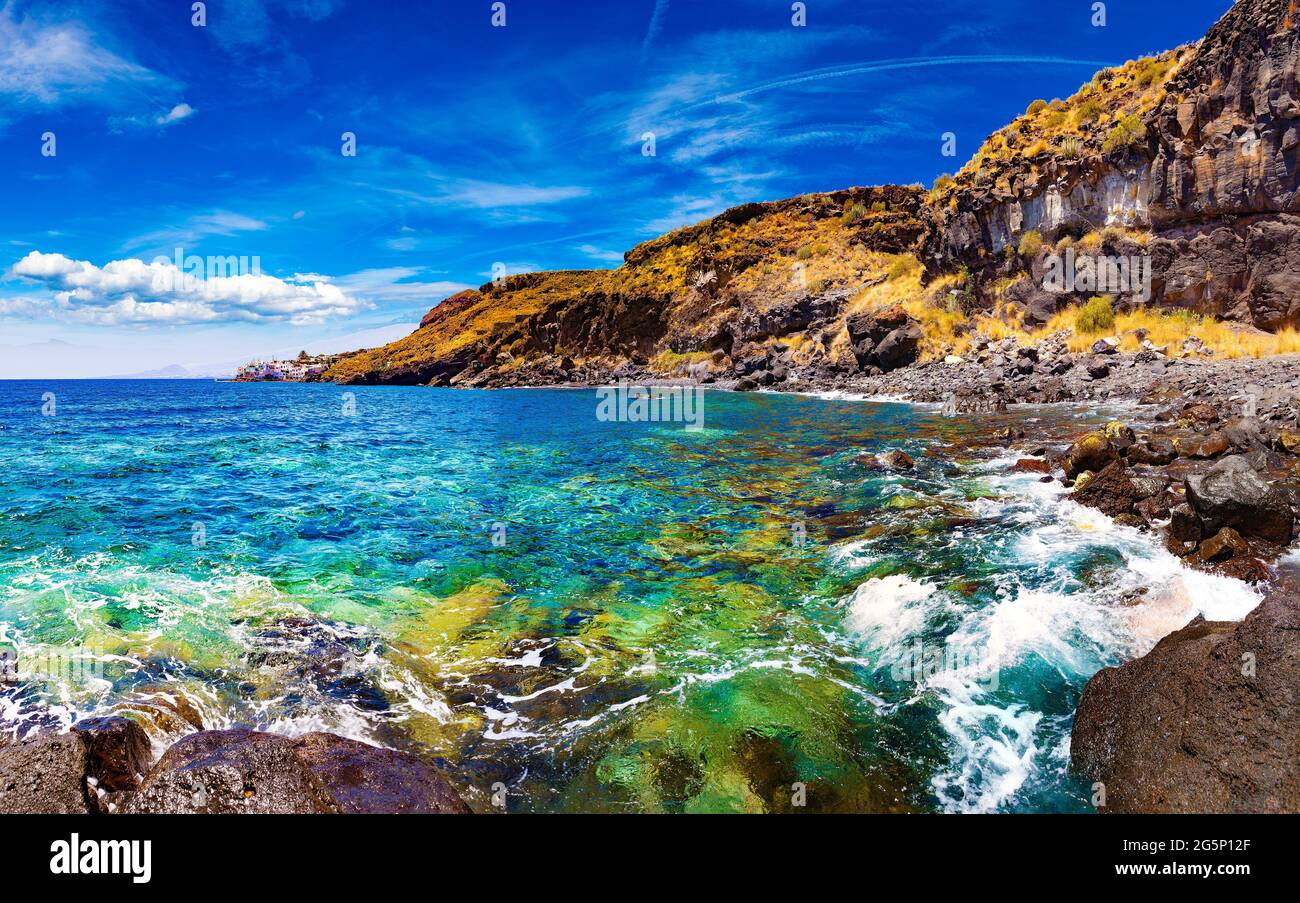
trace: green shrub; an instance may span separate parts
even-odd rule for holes
[[[802,260],[809,260],[813,255],[814,251],[812,245],[803,245],[797,249],[796,254],[797,259]]]
[[[1076,124],[1081,126],[1090,124],[1097,121],[1105,111],[1105,106],[1098,99],[1089,99],[1082,102],[1074,111],[1074,120]]]
[[[1035,99],[1029,106],[1026,111],[1026,115],[1032,116],[1047,108],[1047,101],[1040,99]]]
[[[843,223],[847,225],[852,225],[862,221],[867,215],[867,209],[863,203],[855,202],[845,209],[841,218]]]
[[[1140,60],[1136,65],[1135,83],[1142,87],[1149,87],[1163,81],[1167,73],[1174,63],[1173,59],[1162,60],[1155,58]]]
[[[1115,317],[1111,295],[1092,297],[1077,313],[1075,319],[1075,329],[1077,333],[1088,335],[1094,334],[1112,329],[1115,323]]]
[[[1144,124],[1138,115],[1132,114],[1124,117],[1112,127],[1103,144],[1103,152],[1108,153],[1123,148],[1139,144],[1145,140],[1147,132]]]
[[[1030,230],[1023,235],[1019,243],[1018,249],[1019,253],[1022,257],[1031,258],[1035,257],[1039,252],[1044,244],[1040,233],[1036,230]]]
[[[1045,116],[1043,122],[1045,128],[1049,130],[1054,130],[1059,128],[1066,122],[1067,114],[1061,110],[1051,110]]]

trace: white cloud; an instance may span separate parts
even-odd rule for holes
[[[196,112],[188,103],[179,103],[172,108],[168,113],[156,117],[155,123],[162,126],[167,126],[173,124],[189,117]]]
[[[52,293],[43,300],[45,311],[61,318],[100,325],[135,324],[187,324],[231,321],[313,323],[332,317],[349,315],[369,306],[365,301],[320,278],[284,280],[254,271],[243,271],[234,258],[206,259],[202,276],[169,262],[132,259],[112,261],[101,267],[56,253],[48,254],[32,251],[14,265],[8,275],[43,284]],[[32,312],[33,299],[29,296],[12,301],[15,311],[0,305],[0,313]]]
[[[477,208],[490,208],[528,206],[557,203],[586,196],[590,193],[589,189],[578,186],[543,186],[517,185],[471,180],[457,180],[457,187],[443,195],[440,200]]]
[[[624,260],[624,253],[620,251],[616,251],[603,249],[591,244],[583,244],[578,246],[576,250],[588,257],[594,260],[622,264]]]
[[[195,244],[210,235],[229,236],[244,232],[265,230],[270,227],[264,221],[240,214],[222,210],[217,210],[192,217],[184,224],[171,228],[158,230],[129,239],[121,246],[124,251],[132,251],[144,247],[164,247],[169,250],[179,244]]]
[[[106,99],[114,87],[167,84],[167,80],[148,69],[130,61],[97,44],[93,35],[80,23],[41,24],[29,16],[20,18],[11,4],[0,7],[0,98],[8,96],[23,104],[53,106],[69,100]]]
[[[420,301],[432,303],[475,286],[446,280],[422,281],[416,278],[426,273],[425,269],[410,267],[388,267],[368,269],[334,279],[333,283],[352,295],[379,303],[391,301]]]

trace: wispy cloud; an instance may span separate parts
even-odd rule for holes
[[[118,107],[129,100],[118,93],[122,88],[165,87],[171,84],[170,80],[116,53],[104,46],[86,26],[74,21],[43,23],[30,16],[20,16],[13,3],[6,3],[0,10],[0,100],[20,105],[49,107],[71,102],[99,102]]]
[[[243,232],[267,230],[269,225],[260,219],[224,210],[216,210],[194,216],[175,227],[156,230],[127,240],[121,247],[124,252],[142,248],[170,248],[178,244],[195,244],[210,236],[232,236]]]

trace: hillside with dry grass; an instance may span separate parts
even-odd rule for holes
[[[699,377],[770,385],[791,382],[826,384],[915,362],[963,355],[975,338],[1014,338],[1027,344],[1064,330],[1077,350],[1112,332],[1124,343],[1154,342],[1176,357],[1185,344],[1226,357],[1253,357],[1295,351],[1300,320],[1300,216],[1296,215],[1300,114],[1300,51],[1295,30],[1296,0],[1240,0],[1200,42],[1100,72],[1068,99],[1034,100],[1020,117],[989,137],[964,167],[932,186],[855,188],[739,207],[634,247],[617,269],[536,273],[510,277],[449,298],[432,310],[415,333],[387,346],[346,356],[325,377],[339,382],[490,386],[603,383],[623,378]],[[1124,289],[1047,291],[1044,275],[1051,260],[1067,254],[1144,260],[1150,273],[1149,298]],[[1111,314],[1100,319],[1082,314],[1102,298]]]

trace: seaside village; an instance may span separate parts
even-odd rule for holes
[[[279,359],[264,361],[255,361],[240,367],[235,376],[236,381],[308,381],[325,372],[337,359],[338,355],[308,355],[304,350],[295,359]]]

